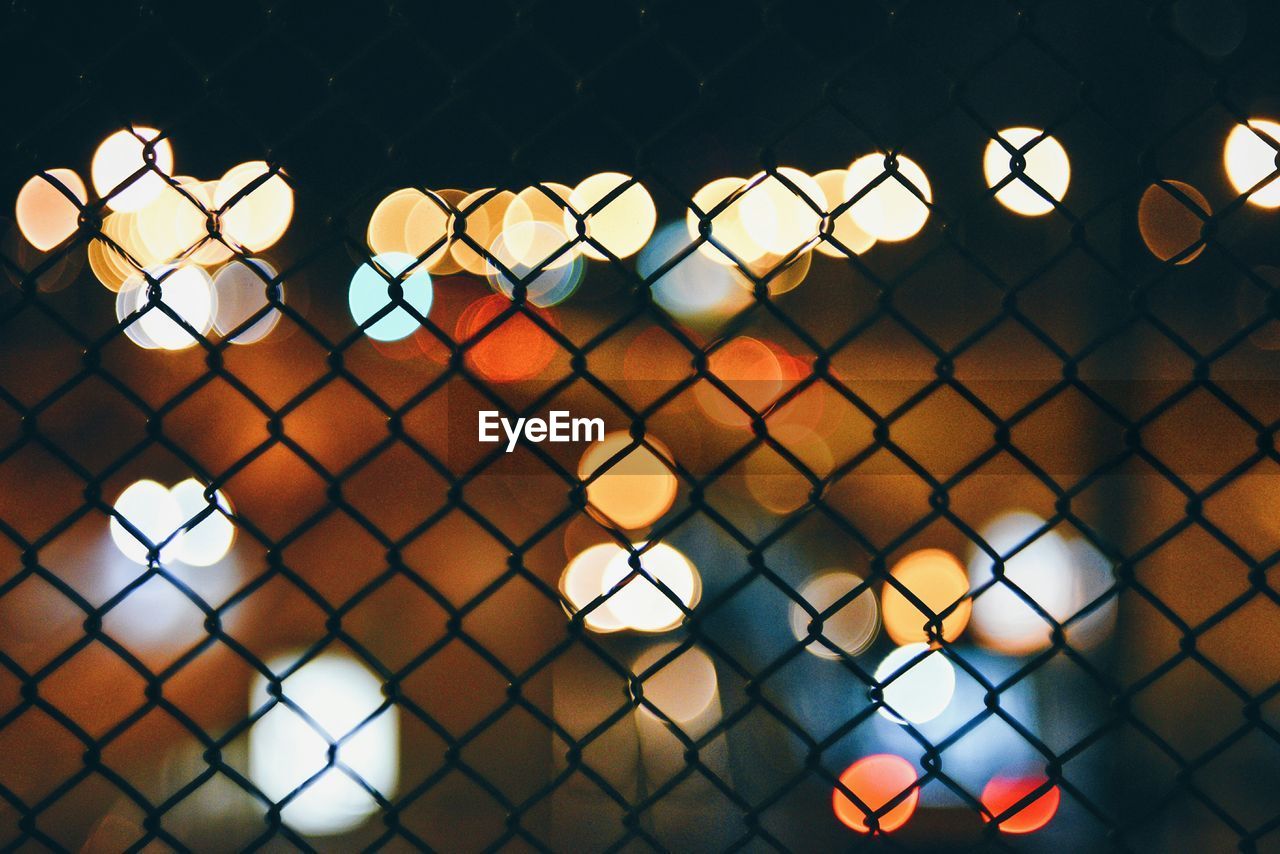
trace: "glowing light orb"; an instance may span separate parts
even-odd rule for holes
[[[213,204],[211,187],[190,177],[181,176],[173,179],[177,186],[167,183],[152,201],[137,212],[135,223],[141,242],[157,261],[168,262],[188,254],[191,261],[205,265],[221,263],[231,256],[230,249],[220,242],[209,238],[208,225]]]
[[[785,257],[817,241],[826,205],[825,193],[813,178],[799,169],[788,167],[778,167],[776,175],[762,173],[752,178],[752,182],[761,181],[742,198],[741,209],[742,224],[753,241],[768,253]]]
[[[414,256],[421,257],[429,252],[425,263],[429,272],[440,275],[451,275],[459,272],[463,269],[452,254],[453,239],[452,230],[456,206],[468,196],[460,190],[444,189],[424,192],[405,218],[404,229],[405,251]]]
[[[222,335],[227,336],[254,317],[259,318],[229,339],[233,344],[246,345],[261,341],[274,330],[282,316],[279,309],[272,307],[267,295],[270,282],[277,278],[278,273],[271,265],[260,259],[236,260],[223,266],[213,277],[213,286],[217,301],[213,327]],[[283,286],[279,285],[279,300],[284,300]]]
[[[550,257],[562,246],[560,232],[551,226],[537,222],[528,222],[502,233],[491,243],[490,256],[486,268],[489,281],[495,290],[513,299],[519,283],[524,285],[526,301],[541,308],[561,303],[575,292],[583,277],[584,265],[581,258],[569,253],[567,263],[559,263],[566,255],[559,255],[552,264],[541,266],[546,259]],[[545,250],[548,254],[532,264],[524,260],[525,256],[536,255]],[[513,240],[524,244],[523,255],[512,246]]]
[[[294,193],[279,171],[274,172],[265,161],[250,161],[233,166],[218,182],[213,197],[214,206],[220,211],[221,234],[224,240],[251,252],[261,251],[275,244],[284,234],[292,219],[294,208]]]
[[[990,821],[1008,811],[1047,782],[1046,777],[1017,777],[995,776],[984,787],[981,797],[981,802],[991,816],[983,815],[984,821]],[[1051,786],[1044,792],[1008,817],[998,822],[1000,832],[1012,834],[1027,834],[1045,827],[1056,813],[1060,802],[1060,793],[1057,786]]]
[[[515,198],[514,194],[505,190],[496,192],[492,188],[472,192],[457,203],[454,228],[463,227],[465,238],[455,237],[451,245],[451,255],[463,270],[479,276],[487,275],[490,265],[484,254],[473,247],[472,242],[487,254],[501,233],[506,210]]]
[[[709,240],[698,245],[698,251],[716,263],[731,267],[742,267],[759,260],[768,254],[767,250],[756,242],[746,227],[744,213],[745,198],[756,188],[746,189],[747,183],[743,178],[727,177],[714,180],[701,188],[694,194],[691,207],[686,214],[686,226],[690,239],[697,240],[701,233],[703,218],[709,222]]]
[[[153,480],[143,479],[132,484],[119,495],[113,505],[114,514],[109,523],[110,536],[122,555],[134,563],[146,566],[149,547],[164,544],[159,556],[162,562],[172,555],[174,543],[167,541],[185,521],[177,500],[167,488]],[[141,535],[141,539],[123,525],[118,517],[123,517]]]
[[[820,613],[825,612],[861,586],[861,591],[831,615],[822,620],[821,637],[848,655],[859,655],[873,642],[879,630],[880,618],[875,594],[858,575],[843,571],[833,571],[810,578],[798,591],[812,608]],[[789,607],[789,622],[793,636],[802,643],[808,639],[810,625],[813,621],[808,612],[794,601]],[[817,640],[806,644],[805,651],[824,659],[838,660],[841,655]]]
[[[1013,212],[1027,216],[1040,216],[1053,211],[1054,205],[1030,185],[1028,179],[1059,203],[1064,197],[1070,181],[1070,163],[1065,150],[1059,141],[1051,136],[1044,136],[1022,155],[1025,165],[1020,174],[996,192],[995,197],[1001,204]],[[988,187],[994,187],[1013,173],[1014,156],[997,140],[992,139],[988,144],[984,155],[983,166]],[[1015,149],[1020,149],[1043,135],[1043,130],[1026,127],[1014,127],[999,131],[998,136]]]
[[[379,805],[360,783],[328,763],[330,747],[337,742],[336,761],[386,798],[393,797],[398,784],[399,718],[394,704],[379,712],[384,702],[381,679],[352,657],[327,652],[303,665],[282,681],[282,692],[300,712],[281,702],[273,706],[249,730],[249,776],[268,798],[277,803],[297,792],[280,813],[284,822],[303,834],[317,836],[331,835],[354,829],[380,810]],[[266,678],[258,674],[250,691],[250,713],[255,713],[271,701]],[[294,664],[286,658],[268,661],[269,670],[279,674]],[[317,774],[321,774],[299,792],[304,783]]]
[[[850,200],[855,198],[884,175],[884,179],[858,198],[848,210],[857,226],[879,241],[892,242],[906,240],[919,232],[929,217],[932,196],[930,184],[923,170],[914,162],[905,156],[897,155],[897,175],[887,174],[886,155],[875,152],[855,160],[848,169],[844,189],[844,197]],[[904,182],[915,188],[914,193]]]
[[[690,321],[723,319],[738,313],[753,301],[745,281],[737,270],[712,260],[704,250],[705,245],[687,254],[660,275],[655,275],[674,259],[682,255],[691,244],[685,225],[680,223],[670,223],[660,228],[640,252],[636,261],[639,274],[649,280],[653,301],[673,317]]]
[[[229,502],[221,491],[214,491],[215,504],[211,504],[204,496],[205,488],[197,479],[189,478],[172,487],[170,491],[178,507],[181,524],[186,525],[210,508],[210,512],[194,525],[181,533],[174,541],[174,558],[191,566],[209,566],[221,560],[230,549],[235,537],[235,527],[226,515],[232,512]]]
[[[602,595],[605,590],[604,579],[606,567],[615,558],[621,555],[626,559],[627,552],[615,543],[601,543],[585,549],[570,560],[561,575],[560,590],[569,604],[564,607],[570,617]],[[584,616],[583,623],[589,629],[598,633],[616,632],[627,627],[602,603]]]
[[[628,175],[612,172],[605,172],[590,176],[579,183],[570,194],[568,201],[574,212],[585,217],[585,239],[581,244],[582,253],[594,260],[607,260],[609,256],[596,247],[602,247],[610,254],[619,258],[626,258],[638,252],[650,238],[656,224],[656,208],[652,198],[643,185]],[[563,216],[564,228],[568,234],[577,235],[577,222],[572,212],[566,211]],[[630,185],[600,209],[592,213],[594,208],[622,186]]]
[[[891,638],[899,645],[933,640],[925,626],[937,614],[960,602],[942,621],[942,637],[949,642],[958,638],[969,622],[972,604],[968,599],[969,580],[964,567],[956,557],[941,549],[925,549],[907,555],[892,568],[891,576],[926,606],[932,614],[922,611],[900,590],[891,583],[886,583],[882,592],[882,608],[885,627]]]
[[[167,180],[162,176],[172,174],[174,162],[172,148],[168,139],[157,139],[161,133],[154,128],[135,126],[130,130],[121,130],[112,134],[100,144],[93,157],[91,167],[91,180],[97,195],[107,199],[106,205],[114,211],[136,211],[153,201],[164,189]],[[149,166],[146,155],[147,146],[153,143],[154,161]],[[147,171],[139,173],[145,167]]]
[[[744,460],[746,486],[751,494],[766,510],[777,515],[786,515],[803,507],[813,500],[815,485],[786,458],[769,447],[761,445]],[[802,463],[815,477],[825,477],[834,469],[835,461],[829,446],[816,431],[805,425],[779,422],[771,418],[770,435]]]
[[[669,466],[670,452],[653,437],[646,437],[646,442],[658,450],[658,454],[643,444],[626,451],[634,442],[626,432],[614,432],[590,446],[584,453],[578,467],[578,477],[584,482],[603,468],[603,472],[588,484],[586,491],[589,509],[603,517],[605,521],[617,527],[634,530],[651,525],[670,509],[676,498],[678,482]],[[615,462],[610,462],[625,451],[624,455]]]
[[[876,239],[858,226],[849,209],[835,217],[829,236],[824,234],[823,239],[814,246],[819,253],[832,257],[842,258],[847,257],[847,252],[862,254],[874,246]],[[819,173],[813,178],[823,193],[824,209],[828,218],[832,217],[834,211],[847,200],[844,194],[848,171],[844,169],[834,169]]]
[[[733,427],[747,427],[755,415],[763,413],[783,391],[783,370],[777,354],[768,346],[752,337],[740,336],[726,343],[711,354],[708,360],[709,370],[738,400],[707,381],[700,382],[694,386],[695,400],[708,416],[723,425]]]
[[[365,334],[378,341],[398,341],[410,335],[420,326],[419,320],[402,305],[393,300],[391,294],[392,283],[388,278],[397,281],[402,291],[402,301],[424,318],[428,313],[433,302],[433,290],[430,274],[420,265],[406,277],[402,275],[419,262],[416,257],[402,253],[388,253],[373,257],[373,263],[364,263],[357,270],[350,283],[348,302],[352,316],[357,325],[363,326],[376,315],[394,304],[390,310],[364,329]]]
[[[851,799],[838,786],[833,789],[832,803],[834,812],[839,821],[859,833],[870,833],[872,829],[869,819],[875,813],[878,832],[890,833],[900,828],[913,816],[919,800],[918,776],[913,765],[902,757],[891,754],[877,754],[857,760],[839,776],[840,783],[869,809],[869,813]],[[901,801],[886,809],[887,805],[905,792],[909,792]]]
[[[914,643],[897,647],[885,657],[875,671],[874,678],[882,687],[884,706],[878,710],[881,715],[894,722],[920,724],[934,719],[946,709],[954,694],[956,682],[954,667],[940,650],[932,649],[925,643]]]
[[[704,651],[696,647],[690,647],[677,655],[659,669],[645,678],[641,685],[644,699],[666,717],[678,724],[692,721],[711,707],[718,697],[718,682],[714,662]],[[651,647],[635,659],[630,670],[638,676],[643,674],[678,647],[673,643],[664,643]],[[638,710],[643,714],[658,717],[647,705],[640,705]]]
[[[1204,248],[1202,233],[1206,218],[1212,213],[1207,199],[1196,188],[1183,182],[1170,180],[1165,182],[1168,187],[1153,183],[1144,193],[1139,201],[1138,220],[1140,234],[1149,251],[1163,262],[1181,256],[1175,263],[1180,265],[1189,263],[1201,254]]]
[[[626,585],[611,593],[603,607],[608,609],[614,621],[633,631],[655,633],[671,630],[683,622],[684,614],[676,600],[690,610],[695,607],[701,596],[701,579],[691,562],[676,549],[664,543],[658,543],[639,556],[640,567],[652,578],[660,582],[674,595],[674,599],[643,575],[637,574],[632,577],[633,570],[629,563],[630,554],[625,552],[612,558],[606,566],[602,579],[602,592],[608,593],[630,576]],[[644,544],[636,544],[638,550]]]
[[[20,189],[15,202],[15,220],[25,239],[38,250],[45,252],[64,242],[78,231],[80,207],[87,202],[87,193],[83,181],[75,171],[67,168],[54,168],[33,176]],[[70,193],[81,205],[76,204],[65,194]]]
[[[983,540],[1004,559],[1004,577],[1055,619],[1064,620],[1073,613],[1076,585],[1070,548],[1060,534],[1050,529],[1031,540],[1044,525],[1044,520],[1032,513],[1017,510],[999,517],[979,532]],[[1051,625],[1005,582],[998,582],[976,596],[973,602],[972,623],[976,638],[986,646],[1008,654],[1026,654],[1047,646],[1051,637]],[[968,564],[970,588],[976,590],[990,582],[994,572],[993,560],[976,546]]]
[[[135,311],[146,310],[125,330],[135,342],[149,349],[181,350],[195,345],[198,340],[190,331],[161,308],[167,308],[196,333],[203,336],[211,330],[215,306],[212,281],[205,269],[193,264],[152,266],[146,273],[159,289],[159,298],[154,305],[149,303],[150,283],[141,276],[135,276],[122,287],[117,298],[117,318],[122,322]]]
[[[570,264],[581,254],[581,244],[576,243],[576,234],[571,217],[567,223],[565,213],[572,190],[565,185],[553,182],[547,182],[520,190],[504,212],[502,236],[506,250],[518,263],[532,269],[542,265],[551,270]]]
[[[734,268],[734,280],[742,287],[754,292],[756,284],[752,277],[763,282],[770,296],[776,296],[791,291],[800,285],[809,273],[812,262],[812,252],[805,252],[788,261],[779,255],[767,254],[748,264],[745,271]]]
[[[560,350],[560,346],[548,332],[529,317],[530,312],[554,329],[559,329],[555,317],[550,311],[528,307],[510,314],[492,329],[485,329],[500,316],[511,309],[511,301],[501,294],[492,294],[473,302],[459,315],[454,338],[462,344],[484,334],[467,349],[465,358],[468,366],[482,377],[492,382],[512,382],[535,378],[550,364]]]
[[[394,191],[382,199],[371,213],[366,232],[366,243],[374,255],[395,252],[418,256],[435,246],[425,261],[428,267],[448,250],[447,233],[449,214],[447,207],[436,203],[418,188],[402,188]],[[434,213],[434,223],[420,222],[423,229],[423,239],[409,243],[409,217],[422,203],[430,207],[424,208],[424,213]]]
[[[113,212],[104,217],[101,230],[105,238],[95,238],[90,241],[86,254],[91,270],[100,283],[109,290],[117,293],[131,279],[139,276],[140,270],[147,264],[136,258],[132,262],[122,254],[128,241],[128,225],[125,221],[134,215],[129,213]]]
[[[1242,194],[1249,193],[1247,202],[1258,207],[1269,209],[1280,207],[1280,177],[1262,182],[1277,171],[1277,151],[1280,147],[1280,123],[1262,119],[1250,119],[1247,125],[1237,124],[1228,135],[1224,149],[1224,163],[1228,178],[1236,191]]]

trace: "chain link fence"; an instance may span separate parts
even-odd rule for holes
[[[234,4],[213,8],[8,6],[0,33],[6,97],[0,356],[0,847],[19,851],[260,850],[1280,850],[1276,547],[1276,170],[1277,10],[1259,2],[1096,3],[394,4]]]

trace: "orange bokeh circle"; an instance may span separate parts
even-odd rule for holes
[[[877,812],[905,791],[911,790],[900,802],[878,816],[878,831],[888,833],[902,827],[912,816],[918,803],[919,793],[917,771],[908,760],[893,754],[877,754],[857,760],[840,775],[840,782],[872,811]],[[837,787],[833,791],[833,809],[837,818],[845,825],[860,833],[870,833],[869,814]]]
[[[1006,812],[1047,782],[1046,777],[1024,777],[996,776],[989,781],[982,792],[981,801],[991,817],[984,815],[984,820],[990,821]],[[1060,790],[1054,785],[1010,816],[999,821],[998,828],[1002,833],[1027,834],[1043,828],[1055,815],[1060,803]]]

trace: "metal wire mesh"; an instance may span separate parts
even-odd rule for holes
[[[6,199],[36,174],[64,163],[85,175],[97,140],[129,127],[144,160],[116,192],[52,190],[77,208],[74,234],[41,252],[9,221],[0,263],[13,283],[0,298],[0,555],[0,844],[7,850],[419,849],[424,850],[1015,849],[1280,850],[1275,659],[1275,477],[1273,213],[1259,204],[1276,167],[1235,188],[1223,173],[1222,141],[1274,105],[1276,12],[1266,4],[1107,3],[621,5],[238,5],[211,10],[9,7],[4,28]],[[180,269],[149,264],[109,224],[138,180],[158,181],[203,231],[174,257],[240,267],[263,297],[215,333],[170,299]],[[478,409],[530,417],[558,408],[596,417],[630,437],[584,474],[581,447],[477,445],[473,430]],[[876,671],[889,640],[853,654],[829,626],[860,598],[893,592],[921,614],[927,647],[888,674]],[[675,477],[679,496],[652,521],[622,526],[592,505],[591,487],[641,447]],[[479,222],[491,199],[527,187],[562,216],[565,241],[523,264],[485,240]],[[746,197],[780,188],[821,230],[761,261],[716,229]],[[394,187],[420,187],[448,226],[404,264],[370,247],[370,215]],[[638,185],[688,240],[646,265],[589,226]],[[723,317],[691,321],[654,294],[682,263],[717,253],[743,285]],[[333,732],[301,688],[307,668],[335,651],[376,676],[377,699]],[[252,740],[285,711],[303,721],[321,759],[283,792],[268,791]],[[892,571],[906,553],[933,547],[970,554],[971,591],[940,609]],[[939,657],[969,704],[934,726],[895,715],[894,683]],[[156,535],[118,508],[122,490],[137,479],[196,480],[200,506]],[[1105,579],[1060,608],[1038,575],[1014,574],[1015,561],[1067,537]],[[852,247],[836,223],[887,186],[928,214],[919,232]],[[337,775],[364,793],[371,814],[334,836],[301,829],[289,811]],[[567,559],[593,544],[614,543],[629,567],[614,589],[574,602],[560,579]],[[660,636],[599,631],[615,596],[647,582],[678,624]],[[947,629],[986,600],[1033,615],[1035,642],[1023,650]],[[696,653],[714,669],[715,705],[677,714],[661,674]],[[234,570],[172,559],[187,533],[218,517],[235,524]],[[265,249],[248,246],[247,198],[287,186],[293,221]],[[820,172],[871,152],[876,176],[831,206],[789,164]],[[855,758],[890,752],[908,759],[913,776],[892,791],[866,790],[841,774]],[[344,758],[395,715],[396,770],[382,779]],[[430,310],[414,300],[416,272],[469,247],[491,278],[436,273]],[[1066,195],[1040,183],[1029,160],[1050,136],[1072,156]],[[1015,759],[1039,781],[993,806],[977,781]],[[649,562],[671,543],[698,567],[700,596],[681,591]],[[574,296],[549,310],[539,283],[568,259],[587,272]],[[627,177],[579,209],[556,181],[616,170]],[[815,404],[831,459],[814,461],[787,431]],[[365,263],[386,296],[353,322],[347,284]],[[804,591],[819,569],[856,570],[860,583],[821,603]],[[742,340],[764,341],[779,376],[727,365]],[[219,190],[174,178],[260,161],[263,168]],[[1013,538],[992,536],[991,518],[1020,507],[1038,520]],[[1051,794],[1061,802],[1051,822],[1024,836],[1008,832]],[[996,198],[1015,184],[1048,213],[1019,218]],[[704,206],[694,192],[725,172],[750,176]],[[407,316],[413,337],[374,345],[378,324]],[[112,522],[142,551],[126,568],[106,535]],[[759,506],[757,483],[790,489],[785,511]],[[1008,174],[983,183],[983,152],[994,139]],[[498,291],[497,306],[466,327],[458,315]],[[540,367],[506,377],[493,363],[537,362]],[[1027,123],[1037,132],[1016,143],[1001,132]],[[103,268],[118,272],[117,295],[99,286]]]

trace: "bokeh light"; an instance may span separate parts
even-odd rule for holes
[[[676,318],[693,322],[721,320],[733,316],[754,301],[746,283],[737,269],[712,261],[704,245],[689,253],[650,283],[653,300],[666,312]],[[648,280],[692,244],[685,223],[668,223],[659,229],[637,256],[637,272]]]
[[[1252,192],[1247,199],[1248,203],[1267,209],[1280,207],[1280,178],[1265,179],[1277,173],[1277,153],[1280,148],[1280,124],[1270,120],[1250,119],[1247,124],[1237,124],[1228,135],[1224,149],[1224,163],[1228,178],[1236,191],[1241,194]]]
[[[770,296],[777,296],[793,290],[803,282],[811,269],[812,253],[807,251],[788,261],[779,255],[767,254],[746,266],[750,276],[763,280]],[[754,291],[756,284],[745,274],[735,276],[734,280],[743,287]]]
[[[616,432],[607,435],[584,452],[578,467],[578,478],[585,481],[607,466],[586,488],[588,509],[602,517],[607,523],[624,529],[635,530],[652,524],[671,508],[677,494],[678,482],[670,467],[671,454],[662,443],[652,437],[645,437],[646,444],[626,450],[635,443],[627,432]],[[620,454],[625,454],[615,462],[610,462]]]
[[[1004,579],[978,594],[973,602],[972,621],[975,636],[983,644],[1007,654],[1028,654],[1049,645],[1052,627],[1022,596],[1027,596],[1054,619],[1061,621],[1070,616],[1074,606],[1076,586],[1068,543],[1054,529],[1039,533],[1046,523],[1039,516],[1025,511],[1014,511],[1000,516],[979,531],[987,545],[1004,559]],[[975,547],[968,564],[970,588],[975,591],[991,582],[995,566],[986,552]],[[1023,593],[1016,592],[1009,584],[1016,585]]]
[[[233,166],[218,182],[213,197],[214,206],[220,211],[221,232],[223,239],[250,252],[262,251],[275,244],[284,234],[292,219],[294,208],[294,193],[279,171],[274,172],[265,161],[250,161]]]
[[[869,813],[851,799],[838,787],[833,789],[833,809],[838,820],[848,827],[860,833],[871,833],[870,816],[875,812],[878,831],[888,833],[901,828],[914,814],[919,799],[918,776],[914,767],[908,760],[894,754],[874,754],[860,759],[849,766],[839,777],[840,783],[869,809]],[[880,811],[905,792],[909,792],[898,803],[881,813]]]
[[[537,377],[551,362],[560,349],[555,339],[528,315],[533,314],[553,328],[559,327],[551,311],[526,306],[524,310],[512,312],[494,328],[488,331],[466,351],[466,360],[469,367],[486,380],[497,382],[513,382]],[[511,310],[511,301],[500,294],[492,294],[473,301],[459,316],[454,334],[459,343],[470,342],[500,315]]]
[[[1162,262],[1181,256],[1175,264],[1187,264],[1200,255],[1204,248],[1202,233],[1207,218],[1212,212],[1208,201],[1200,191],[1185,182],[1169,180],[1161,184],[1151,184],[1139,200],[1138,221],[1140,234],[1149,251]],[[1200,208],[1198,214],[1192,207]]]
[[[823,239],[816,244],[815,249],[820,253],[830,257],[845,258],[848,252],[863,254],[875,245],[875,238],[858,226],[848,208],[834,218],[829,235],[824,234]],[[848,169],[831,169],[814,175],[814,180],[823,193],[824,209],[828,217],[848,200],[844,195]]]
[[[292,706],[278,701],[249,729],[249,776],[268,798],[277,803],[293,795],[281,812],[282,821],[301,833],[316,836],[332,835],[354,829],[379,810],[379,804],[359,782],[329,763],[330,746],[336,744],[335,760],[387,799],[395,795],[399,774],[399,722],[397,706],[385,704],[380,678],[355,659],[343,654],[325,653],[302,665],[283,680],[281,690]],[[250,694],[251,714],[272,702],[267,678],[257,673]],[[285,672],[295,663],[291,658],[276,658],[267,663],[273,673]]]
[[[444,189],[437,191],[427,191],[419,197],[404,220],[404,240],[407,253],[420,258],[430,250],[426,262],[428,272],[439,275],[453,275],[463,269],[452,253],[454,210],[467,196],[462,190]]]
[[[207,510],[213,508],[200,521],[183,531],[174,541],[174,557],[183,563],[193,566],[209,566],[221,560],[231,548],[235,537],[235,527],[227,515],[233,512],[224,492],[214,491],[214,505],[205,497],[205,486],[193,478],[189,478],[173,486],[170,491],[178,507],[181,524],[187,525]]]
[[[853,199],[866,191],[850,208],[849,212],[860,229],[879,240],[889,242],[906,240],[919,232],[929,217],[932,194],[930,184],[923,170],[913,161],[902,155],[896,155],[897,175],[885,174],[889,171],[884,153],[874,153],[858,158],[849,167],[844,189],[845,199]],[[885,176],[883,180],[867,191],[881,176]],[[904,180],[915,188],[915,193],[904,184]]]
[[[606,260],[609,256],[596,247],[602,247],[610,254],[619,258],[626,258],[638,252],[650,238],[656,224],[656,209],[652,197],[640,182],[625,174],[613,172],[604,172],[590,176],[579,183],[569,195],[569,204],[574,212],[566,211],[563,216],[565,228],[568,234],[577,235],[577,222],[573,212],[585,218],[585,239],[581,244],[583,254],[594,260]],[[598,204],[624,185],[630,185],[596,212],[590,213]]]
[[[278,272],[263,259],[252,258],[245,260],[234,260],[219,269],[212,279],[216,302],[214,328],[225,337],[255,316],[259,318],[229,340],[234,344],[247,345],[261,341],[276,327],[282,316],[278,308],[271,307],[267,296],[269,283],[277,278]],[[279,285],[279,301],[284,301],[283,285]]]
[[[644,680],[641,687],[645,701],[655,707],[662,715],[678,724],[694,721],[714,704],[718,696],[718,682],[714,662],[704,651],[696,647],[690,647],[681,652]],[[679,645],[672,643],[662,643],[651,647],[640,654],[632,664],[632,672],[639,676],[672,653]],[[650,708],[641,704],[639,711],[643,714],[656,716]]]
[[[33,176],[21,188],[15,201],[15,220],[25,239],[37,249],[43,252],[54,248],[75,234],[78,229],[80,209],[87,201],[87,192],[82,179],[73,169],[54,168]],[[79,200],[79,206],[67,196],[67,192]]]
[[[117,131],[103,141],[94,154],[91,165],[91,179],[97,195],[107,199],[107,206],[116,211],[136,211],[153,201],[163,190],[166,185],[165,175],[172,175],[174,163],[172,148],[168,139],[158,139],[160,132],[154,128],[135,126],[130,130]],[[137,174],[147,166],[146,149],[150,143],[154,152],[154,163],[144,172]]]
[[[990,815],[983,814],[984,822],[1000,816],[1047,783],[1047,777],[1025,777],[995,776],[986,784],[981,795],[981,802]],[[1056,813],[1060,802],[1060,792],[1057,786],[1050,786],[1047,790],[1008,817],[998,822],[1000,832],[1012,834],[1025,834],[1034,832],[1046,826]]]
[[[490,246],[491,259],[487,262],[486,275],[494,289],[514,300],[519,283],[523,285],[527,302],[539,307],[553,306],[565,301],[575,292],[582,279],[585,265],[581,258],[571,253],[557,257],[555,263],[539,268],[559,247],[563,246],[561,233],[551,225],[538,222],[527,222],[500,234]],[[524,258],[544,251],[550,253],[534,263],[527,262]],[[523,253],[511,247],[513,240],[523,245]],[[558,263],[567,257],[567,263]]]
[[[709,369],[731,392],[756,413],[762,413],[783,392],[783,373],[780,361],[773,349],[756,339],[740,335],[712,352],[708,360]],[[753,415],[709,381],[703,381],[694,386],[695,399],[708,417],[721,424],[732,427],[744,427],[750,425]]]
[[[753,190],[743,190],[748,184],[743,178],[727,177],[714,180],[701,188],[694,194],[690,208],[686,214],[686,229],[691,240],[697,240],[701,233],[701,219],[709,217],[709,239],[698,246],[698,251],[716,263],[728,266],[744,266],[761,259],[768,251],[757,243],[746,228],[743,211],[746,197]],[[716,211],[717,207],[732,198],[723,209]],[[695,208],[703,214],[700,218]]]
[[[743,227],[754,242],[768,253],[782,257],[798,251],[817,241],[826,205],[824,192],[812,177],[800,170],[790,167],[779,167],[774,174],[761,173],[749,180],[756,183],[741,201],[741,214]]]
[[[953,641],[963,632],[969,621],[972,604],[967,598],[969,581],[965,568],[955,556],[941,549],[923,549],[907,555],[892,568],[891,577],[927,607],[932,614],[922,611],[894,584],[887,582],[883,588],[881,605],[886,631],[898,645],[935,640],[925,628],[929,621],[956,603],[961,602],[941,622],[942,637],[947,641]]]
[[[506,250],[517,263],[531,269],[544,265],[549,269],[559,268],[572,263],[581,254],[581,245],[577,243],[572,221],[566,222],[565,212],[572,190],[565,185],[553,182],[546,182],[520,190],[507,208],[503,218],[502,239]]]
[[[375,255],[396,252],[418,257],[435,247],[424,260],[428,270],[449,251],[447,238],[450,216],[448,208],[417,188],[402,188],[394,191],[382,199],[371,214],[366,231],[366,243]],[[410,217],[419,212],[411,227]]]
[[[605,569],[613,559],[621,555],[625,558],[627,553],[622,547],[614,543],[600,543],[586,548],[571,559],[562,572],[559,588],[567,603],[565,610],[571,616],[602,595],[606,588],[604,584]],[[618,631],[627,627],[602,603],[584,616],[583,621],[586,628],[599,633],[606,633]]]
[[[955,691],[956,681],[954,667],[941,650],[931,649],[927,643],[912,643],[895,648],[881,662],[874,674],[875,681],[881,684],[884,706],[878,712],[888,719],[900,723],[920,724],[932,720],[942,713],[950,702]]]
[[[169,489],[154,480],[144,479],[133,483],[117,497],[113,505],[114,513],[109,522],[110,536],[118,549],[129,561],[146,566],[149,547],[165,544],[159,556],[162,561],[172,555],[174,543],[168,541],[185,521],[178,503]],[[122,524],[119,517],[123,517],[148,542],[144,542]]]
[[[761,445],[744,460],[746,486],[751,494],[761,506],[775,515],[784,516],[806,506],[813,498],[816,485],[787,459],[768,445]],[[777,419],[770,419],[770,436],[806,467],[810,473],[820,478],[827,477],[835,467],[834,457],[827,442],[811,427],[796,423],[777,423]]]
[[[117,319],[123,322],[132,312],[146,309],[126,330],[132,340],[149,349],[182,350],[195,345],[198,340],[187,327],[202,336],[211,331],[215,307],[212,280],[204,269],[194,264],[152,266],[146,271],[147,277],[136,275],[121,288],[117,300]],[[155,305],[147,305],[152,282],[159,290],[159,297]],[[162,305],[180,318],[185,327],[163,310]]]
[[[372,263],[364,263],[359,267],[351,280],[348,297],[350,311],[357,325],[363,325],[377,314],[393,304],[388,276],[398,279],[405,303],[424,318],[432,306],[433,292],[430,274],[420,265],[407,276],[402,275],[419,262],[416,257],[403,253],[387,253],[373,257]],[[419,320],[400,303],[363,330],[371,338],[381,341],[396,341],[411,335],[420,325]]]
[[[629,629],[640,632],[655,633],[671,630],[683,621],[684,613],[676,600],[690,611],[696,606],[701,596],[701,578],[692,563],[674,547],[658,542],[638,556],[641,568],[670,591],[674,599],[643,575],[637,574],[610,595],[604,606],[609,609],[613,620]],[[625,551],[611,559],[605,568],[602,579],[602,591],[608,593],[635,572],[629,564],[631,555]],[[636,544],[637,551],[645,544]]]
[[[515,198],[514,194],[504,190],[496,192],[490,188],[470,193],[457,203],[454,228],[463,227],[467,238],[489,253],[493,244],[501,234],[506,211]],[[454,238],[450,251],[457,264],[464,270],[478,276],[486,276],[491,266],[487,259],[463,238]]]
[[[849,656],[858,655],[867,649],[875,639],[880,625],[880,617],[875,594],[858,575],[845,571],[829,571],[810,578],[799,589],[800,596],[815,610],[821,614],[860,588],[859,592],[832,614],[822,619],[820,637]],[[813,617],[798,603],[792,602],[789,608],[789,621],[792,634],[799,642],[806,643],[805,651],[824,659],[837,660],[841,658],[840,653],[817,639],[807,642]]]
[[[213,203],[211,186],[190,177],[180,176],[167,183],[150,203],[136,212],[135,227],[141,243],[152,258],[159,262],[170,262],[190,252],[189,260],[206,266],[220,263],[230,257],[231,252],[225,244],[209,238],[208,225]]]
[[[1015,149],[1021,149],[1034,140],[1039,140],[1022,155],[1025,164],[1022,172],[996,192],[995,197],[1003,206],[1016,213],[1026,216],[1040,216],[1052,211],[1055,205],[1029,184],[1027,178],[1056,201],[1061,202],[1065,195],[1070,181],[1070,164],[1066,151],[1058,140],[1051,136],[1045,136],[1043,130],[1027,127],[1013,127],[999,131],[998,136]],[[988,187],[993,188],[1012,174],[1014,157],[998,140],[994,139],[988,143],[984,156],[983,167]]]
[[[91,270],[98,281],[109,290],[119,292],[127,282],[139,275],[140,269],[121,254],[119,239],[113,235],[119,232],[119,221],[132,215],[121,213],[110,213],[104,219],[100,230],[117,245],[101,238],[95,238],[90,241],[86,254]]]

